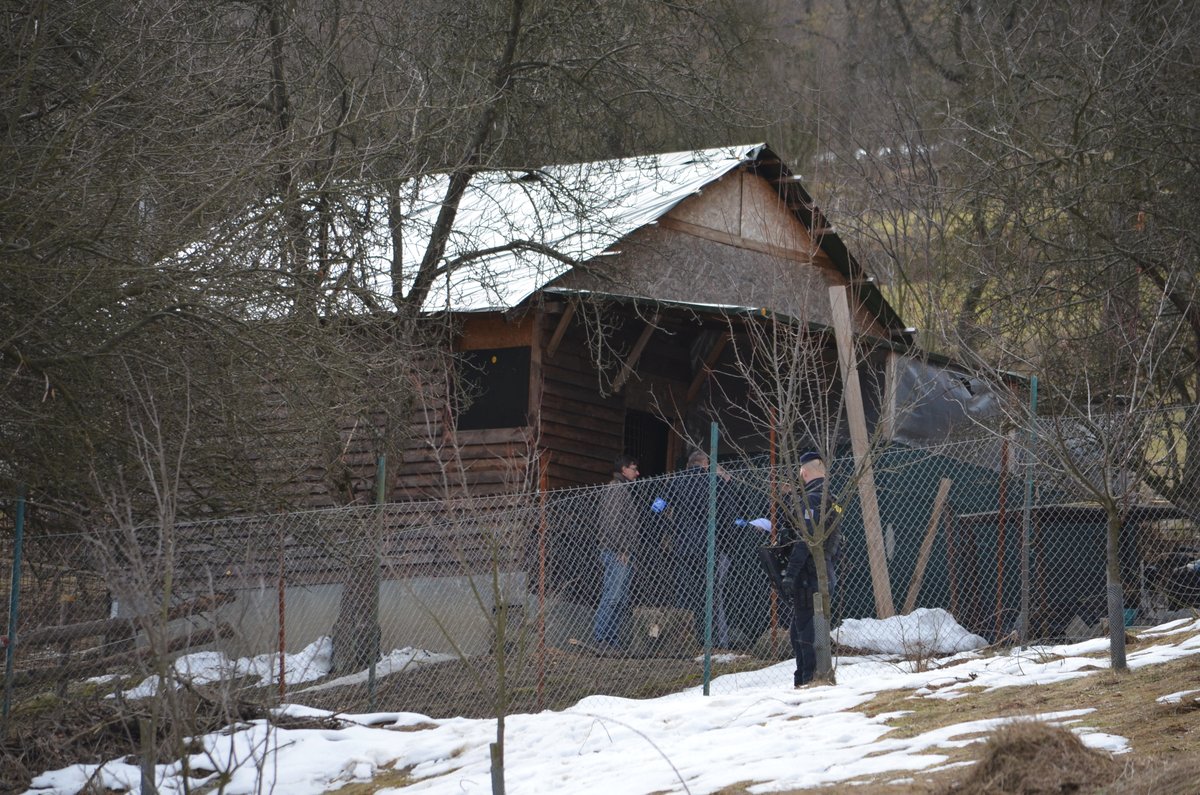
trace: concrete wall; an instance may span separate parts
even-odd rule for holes
[[[398,648],[411,647],[446,653],[481,654],[490,650],[494,633],[493,610],[496,603],[490,574],[471,577],[445,577],[382,581],[380,591],[381,648],[385,652]],[[272,588],[238,591],[235,602],[220,609],[219,619],[234,627],[235,635],[221,646],[233,658],[276,651],[279,642],[278,593]],[[290,587],[285,590],[285,648],[290,653],[296,653],[322,636],[331,635],[338,613],[342,588],[339,583],[304,587]],[[522,572],[502,573],[499,586],[510,607],[509,631],[534,620],[537,600],[526,593],[526,575]]]

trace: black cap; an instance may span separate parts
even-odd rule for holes
[[[817,461],[821,460],[821,455],[815,451],[807,451],[799,456],[799,464],[802,466],[813,461]]]

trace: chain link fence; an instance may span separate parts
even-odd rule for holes
[[[83,680],[124,699],[152,691],[159,675],[188,680],[191,686],[235,688],[239,698],[266,704],[293,701],[330,709],[408,711],[434,716],[480,716],[565,707],[590,694],[646,698],[701,684],[711,670],[713,693],[734,685],[722,672],[759,672],[740,681],[791,686],[787,606],[770,587],[757,555],[779,517],[779,491],[797,475],[753,462],[725,461],[715,482],[705,469],[615,485],[500,497],[407,503],[94,532],[84,535],[26,532],[21,567],[19,627],[9,690],[18,699]],[[1070,483],[1003,438],[991,437],[932,448],[892,447],[872,459],[878,519],[864,515],[858,474],[850,457],[829,462],[830,492],[840,506],[842,548],[832,606],[834,657],[871,653],[909,660],[957,649],[1019,641],[1024,610],[1027,642],[1089,637],[1104,633],[1107,513]],[[1119,555],[1128,624],[1156,623],[1200,605],[1200,532],[1195,511],[1144,488],[1122,504]],[[616,512],[632,565],[627,600],[604,604],[604,552],[598,539]],[[873,525],[879,534],[890,602],[901,619],[881,620],[868,540]],[[4,592],[11,592],[12,532],[4,533]],[[717,493],[709,567],[708,489]],[[681,503],[702,499],[702,521]]]

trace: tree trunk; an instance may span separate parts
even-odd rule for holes
[[[353,557],[346,566],[338,617],[332,630],[333,652],[333,670],[339,676],[365,670],[381,657],[381,632],[379,624],[374,618],[377,614],[377,603],[380,574],[375,556],[369,553]]]
[[[828,572],[824,550],[824,539],[811,543],[810,548],[818,579],[818,589],[814,596],[814,614],[813,619],[815,664],[814,679],[836,685],[836,678],[832,663],[831,614],[831,601]]]
[[[1116,671],[1127,671],[1125,644],[1123,588],[1121,579],[1119,555],[1119,538],[1122,527],[1122,522],[1115,505],[1106,506],[1108,515],[1106,561],[1107,583],[1107,606],[1110,640],[1110,657],[1112,669]]]

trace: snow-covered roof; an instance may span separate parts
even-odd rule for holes
[[[758,155],[764,144],[718,148],[587,163],[550,166],[533,171],[483,172],[474,178],[464,194],[442,263],[464,262],[440,275],[423,306],[424,310],[482,311],[511,308],[574,265],[600,255],[629,233],[660,218],[686,197]],[[400,193],[405,205],[401,233],[403,262],[412,266],[405,271],[406,292],[423,253],[446,191],[448,177],[438,176],[411,181]],[[379,252],[390,260],[391,251]]]
[[[681,201],[742,164],[756,160],[765,143],[516,170],[483,170],[474,175],[464,192],[436,276],[421,307],[424,312],[502,310],[514,307],[575,265],[602,254],[623,237],[663,216]],[[300,216],[314,240],[321,236],[325,260],[328,305],[352,311],[390,306],[393,280],[398,272],[404,295],[409,294],[448,189],[449,174],[425,174],[402,183],[391,205],[380,186],[370,181],[329,192],[312,185],[299,192]],[[277,197],[269,197],[167,259],[177,267],[205,268],[212,261],[246,266],[248,272],[278,275],[285,286],[295,266],[282,262],[275,241],[292,236],[292,220]],[[284,311],[265,298],[251,310],[266,316]],[[394,262],[393,245],[399,239],[402,256]]]

